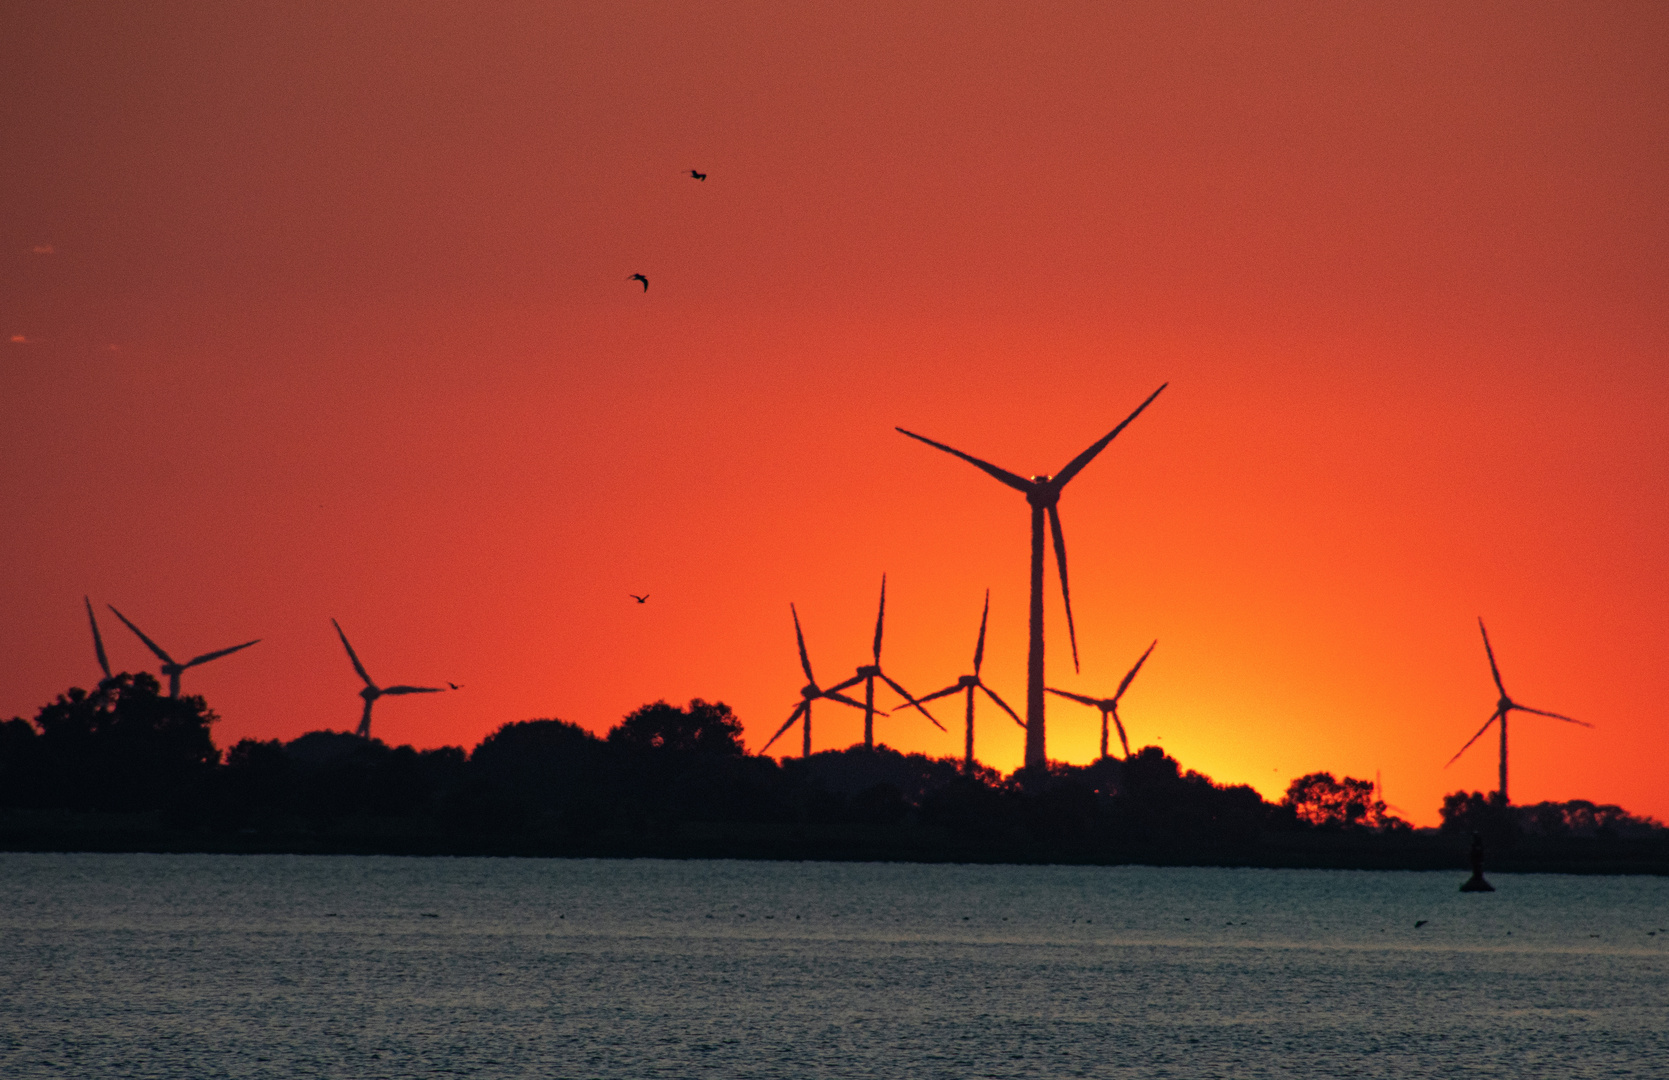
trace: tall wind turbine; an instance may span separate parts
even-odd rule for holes
[[[1047,768],[1045,731],[1043,602],[1044,576],[1044,520],[1047,515],[1057,561],[1076,671],[1078,662],[1067,575],[1066,553],[1057,505],[1064,486],[1094,458],[1167,387],[1163,384],[1118,426],[1071,461],[1055,476],[1040,475],[1027,479],[955,449],[902,428],[895,428],[901,433],[967,461],[1004,484],[1023,493],[1031,507],[1030,597],[1027,684],[1027,732],[1025,762],[1027,768]]]
[[[187,669],[250,647],[262,639],[257,639],[241,644],[200,655],[183,663],[176,662],[135,625],[111,605],[107,605],[128,628],[163,662],[159,671],[169,677],[169,698],[179,698],[181,673]]]
[[[84,602],[89,619],[97,659],[106,680],[113,677],[98,625],[89,598],[84,595]]]
[[[905,688],[885,674],[880,668],[887,575],[883,574],[877,620],[873,644],[873,663],[858,668],[854,677],[829,689],[831,693],[844,690],[861,682],[866,683],[864,743],[866,749],[873,749],[874,686],[876,678],[880,678],[897,693],[942,731],[946,730]]]
[[[1156,638],[1122,680],[1112,697],[1099,699],[1073,693],[1051,687],[1047,688],[1049,692],[1097,708],[1101,711],[1101,727],[1100,756],[1103,760],[1108,757],[1108,744],[1109,736],[1108,723],[1109,715],[1116,727],[1126,759],[1130,758],[1130,750],[1126,733],[1118,716],[1118,702],[1157,644]]]
[[[364,702],[362,717],[355,734],[369,740],[372,708],[375,701],[383,695],[396,696],[420,693],[441,692],[440,688],[417,687],[402,685],[387,687],[378,687],[368,674],[336,620],[332,618],[332,622],[349,656],[354,668],[366,685],[359,693]]]
[[[1499,771],[1499,798],[1503,806],[1508,805],[1508,713],[1515,710],[1540,715],[1591,728],[1593,725],[1559,714],[1520,705],[1511,699],[1504,687],[1483,622],[1480,616],[1479,623],[1494,680],[1500,694],[1495,711],[1482,728],[1446,763],[1445,768],[1452,764],[1493,724],[1499,722],[1500,732]]]
[[[971,776],[975,768],[974,747],[975,689],[980,689],[1015,720],[1023,729],[1026,725],[1010,707],[992,690],[981,681],[980,670],[982,663],[989,608],[989,590],[987,588],[979,633],[973,660],[974,674],[959,677],[958,681],[950,686],[920,699],[924,702],[952,694],[960,690],[965,691],[965,750],[964,771]]]
[[[800,659],[808,684],[800,691],[802,699],[785,723],[761,751],[762,755],[782,734],[803,718],[802,757],[811,757],[811,722],[812,702],[822,697],[859,709],[865,709],[863,705],[835,690],[824,690],[818,687],[813,674],[795,607],[791,602],[791,612],[793,616]]]

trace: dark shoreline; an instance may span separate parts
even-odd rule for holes
[[[687,823],[663,829],[604,830],[578,835],[549,830],[497,835],[436,830],[411,820],[362,819],[328,826],[235,831],[169,827],[155,815],[118,815],[16,810],[0,814],[0,851],[19,852],[379,855],[458,857],[738,859],[772,861],[848,861],[925,863],[1190,866],[1304,869],[1467,871],[1467,846],[1452,835],[1425,830],[1399,835],[1328,833],[1272,833],[1233,847],[1079,845],[969,836],[925,825]],[[1601,837],[1548,839],[1527,837],[1489,854],[1488,872],[1669,876],[1669,846],[1659,840]]]

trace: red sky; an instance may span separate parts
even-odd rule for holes
[[[1121,709],[1134,740],[1273,797],[1308,770],[1382,777],[1388,801],[1430,824],[1444,791],[1494,787],[1492,742],[1443,768],[1495,701],[1475,619],[1485,617],[1513,695],[1597,726],[1514,720],[1513,801],[1585,797],[1669,819],[1669,668],[1669,363],[1669,7],[1643,4],[930,5],[438,5],[0,5],[0,716],[23,715],[96,673],[80,597],[118,606],[164,646],[189,656],[258,636],[262,644],[184,676],[222,715],[219,742],[354,726],[359,685],[328,624],[337,616],[377,679],[465,689],[378,704],[374,732],[390,742],[473,744],[503,722],[554,715],[602,731],[641,703],[698,696],[730,702],[757,748],[789,714],[801,685],[787,604],[797,603],[819,680],[832,684],[866,658],[880,573],[890,574],[886,668],[920,694],[968,669],[983,589],[993,591],[986,677],[1016,706],[1024,697],[1027,512],[1020,494],[892,430],[901,424],[1024,474],[1056,471],[1166,380],[1168,391],[1068,488],[1062,501],[1084,671],[1074,676],[1051,567],[1049,682],[1106,694],[1153,637],[1160,643]],[[1099,737],[1095,711],[1051,701],[1050,756],[1086,763]],[[905,714],[879,721],[881,739],[904,750],[960,752],[956,706],[944,735]],[[1020,763],[1022,731],[982,712],[979,756],[1006,771]],[[861,714],[820,706],[815,746],[843,747],[861,736]],[[155,668],[137,640],[104,617],[114,664]]]

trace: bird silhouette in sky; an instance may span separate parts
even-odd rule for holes
[[[689,170],[689,175],[693,178],[699,181],[705,181],[707,174],[693,169]]]
[[[449,681],[448,684],[451,690],[459,690],[463,688],[460,685]]]
[[[640,282],[645,293],[646,293],[649,286],[648,278],[641,273],[635,273],[629,276],[627,280],[634,280]]]
[[[649,596],[649,594],[637,595],[639,594],[629,594],[637,603],[642,604],[646,603]]]

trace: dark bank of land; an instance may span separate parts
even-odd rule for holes
[[[209,736],[214,717],[201,698],[166,699],[149,676],[121,675],[91,691],[71,690],[30,720],[0,722],[0,850],[710,858],[1007,863],[1125,864],[1465,871],[1472,834],[1484,836],[1490,872],[1669,873],[1669,829],[1611,807],[1581,801],[1506,807],[1480,794],[1455,793],[1445,800],[1442,828],[1416,831],[1390,814],[1367,781],[1318,773],[1295,780],[1281,802],[1268,802],[1247,786],[1217,784],[1150,746],[1128,758],[1005,776],[985,767],[861,746],[780,762],[743,752],[739,723],[722,703],[649,704],[601,738],[559,720],[506,724],[469,753],[455,746],[422,751],[326,730],[285,743],[244,740],[223,754]]]

